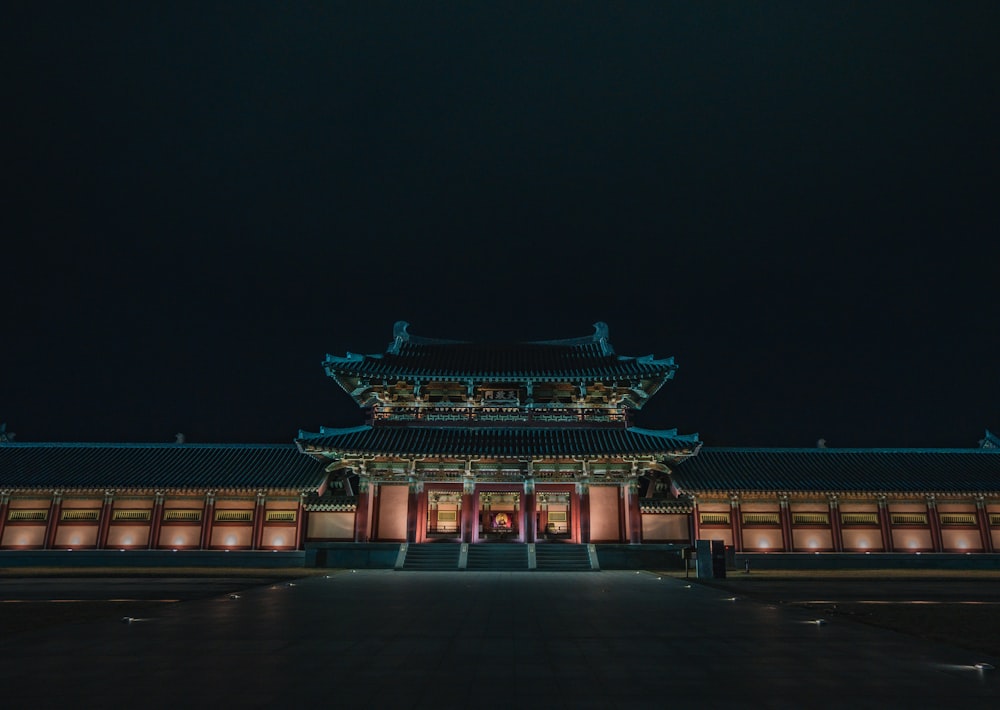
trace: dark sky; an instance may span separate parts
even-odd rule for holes
[[[699,432],[708,445],[812,446],[822,436],[833,446],[974,446],[986,427],[1000,429],[998,297],[1000,178],[1000,2],[645,3],[291,3],[7,3],[2,24],[4,205],[0,225],[0,416],[22,441],[170,441],[179,430],[192,442],[286,442],[303,428],[360,424],[361,413],[320,368],[325,352],[381,352],[400,318],[417,334],[483,340],[547,339],[588,334],[594,321],[607,320],[619,354],[676,356],[681,370],[637,420],[641,425]]]

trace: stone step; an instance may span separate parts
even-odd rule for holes
[[[528,565],[527,546],[518,544],[478,544],[469,546],[467,569],[483,571],[527,571]]]
[[[536,570],[543,571],[588,571],[592,569],[587,545],[573,544],[540,544],[535,547],[536,557]]]
[[[435,543],[431,544],[409,544],[404,562],[403,570],[457,570],[459,561],[460,545],[452,543]]]

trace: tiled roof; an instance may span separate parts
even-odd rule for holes
[[[684,454],[693,451],[700,445],[696,435],[678,435],[676,430],[650,430],[635,428],[613,428],[525,427],[364,426],[348,429],[324,429],[318,434],[301,433],[297,443],[305,450],[329,452],[341,457],[382,454],[401,456],[444,456],[449,457],[482,456],[520,459],[569,456]]]
[[[295,445],[207,444],[0,443],[0,489],[50,488],[73,489],[279,489],[316,490],[325,478],[323,464],[300,453]]]
[[[328,373],[366,378],[443,379],[539,380],[618,379],[648,378],[672,375],[676,368],[673,358],[655,359],[651,356],[639,357],[617,356],[608,341],[606,324],[595,324],[597,331],[593,337],[556,341],[504,344],[472,343],[412,337],[406,331],[406,323],[396,324],[396,338],[384,354],[363,355],[348,353],[346,357],[328,355],[324,363]]]
[[[673,482],[684,492],[713,491],[785,491],[943,492],[1000,492],[1000,451],[983,449],[771,449],[703,447],[697,455],[682,462],[673,471]]]

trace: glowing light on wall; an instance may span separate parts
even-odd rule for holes
[[[814,549],[818,547],[818,542],[814,538],[809,540],[808,545],[810,549]]]
[[[185,538],[181,536],[178,536],[174,541],[175,546],[176,545],[184,545],[185,543]]]
[[[276,546],[281,546],[285,544],[284,542],[284,538],[280,536],[273,538],[273,544]]]
[[[70,542],[71,545],[76,545],[80,544],[80,538],[79,534],[75,534],[71,537]]]
[[[764,538],[763,538],[758,541],[758,548],[763,549],[768,549],[769,545],[768,539]]]
[[[133,543],[133,537],[130,535],[126,535],[122,540],[122,544],[127,545],[132,545]]]
[[[863,538],[863,539],[858,540],[858,544],[859,548],[863,549],[868,548],[869,544],[868,540]]]
[[[228,545],[232,546],[236,544],[237,543],[237,539],[235,535],[230,535],[225,538],[225,544]]]

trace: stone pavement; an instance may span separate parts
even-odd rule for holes
[[[147,620],[124,624],[119,619],[62,626],[8,637],[0,648],[0,701],[7,708],[23,702],[35,707],[108,704],[199,707],[330,706],[393,708],[516,708],[771,707],[776,708],[997,707],[1000,702],[1000,660],[837,619],[818,625],[803,610],[732,598],[720,590],[644,572],[550,573],[358,571],[240,590],[237,599],[227,594],[165,606]],[[990,661],[998,670],[978,671],[973,663]]]

